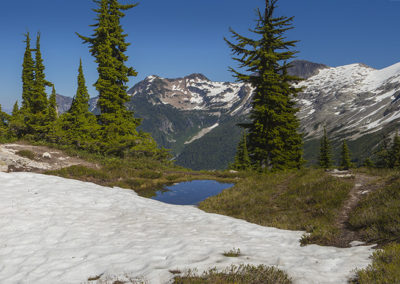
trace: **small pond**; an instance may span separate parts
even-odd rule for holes
[[[234,184],[225,183],[221,183],[213,180],[196,180],[188,182],[183,182],[170,186],[165,187],[164,189],[156,192],[156,196],[151,198],[160,201],[167,203],[179,205],[196,205],[207,198],[218,194],[224,190],[233,186]]]

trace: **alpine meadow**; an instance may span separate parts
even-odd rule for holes
[[[380,1],[367,6],[359,1],[330,3],[312,0],[308,3],[279,0],[240,1],[230,0],[194,2],[149,0],[138,3],[128,0],[73,0],[65,2],[22,0],[22,4],[6,3],[2,17],[4,43],[0,114],[0,210],[2,230],[0,237],[0,283],[7,283],[271,283],[400,283],[400,65],[389,56],[397,58],[399,42],[390,32],[400,7],[396,1]],[[371,27],[370,17],[376,14],[376,27]],[[377,68],[361,63],[348,63],[363,60]],[[19,84],[10,86],[14,76]],[[370,33],[377,35],[372,43]]]

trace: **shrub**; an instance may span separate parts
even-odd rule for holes
[[[372,257],[373,263],[366,268],[362,270],[357,271],[356,275],[356,279],[353,280],[352,283],[367,284],[372,283],[376,284],[393,283],[400,283],[400,244],[390,244],[383,249],[375,252]]]
[[[274,267],[268,267],[264,265],[255,266],[249,265],[243,265],[237,266],[233,265],[219,273],[216,268],[211,269],[205,272],[200,276],[196,274],[196,271],[189,270],[185,275],[175,277],[173,283],[178,284],[195,284],[214,283],[223,284],[225,283],[246,284],[250,283],[255,284],[288,284],[293,283],[286,273]]]
[[[20,150],[15,153],[15,154],[19,156],[27,158],[31,160],[34,160],[36,156],[35,153],[29,150]]]

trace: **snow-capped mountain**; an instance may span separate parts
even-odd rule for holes
[[[171,79],[166,79],[153,75],[148,77],[127,92],[133,97],[138,96],[146,96],[149,101],[155,105],[160,104],[169,105],[179,110],[185,111],[200,110],[207,111],[213,115],[220,116],[221,112],[233,115],[241,113],[248,108],[248,104],[252,88],[248,85],[242,83],[220,82],[211,82],[208,78],[201,74],[193,74],[183,78]]]
[[[158,144],[172,150],[178,164],[195,169],[210,169],[226,167],[233,158],[240,135],[242,130],[236,125],[245,120],[251,108],[252,86],[243,83],[221,82],[214,82],[201,74],[193,74],[182,78],[168,79],[153,75],[140,82],[128,91],[131,99],[127,106],[135,112],[135,116],[143,119],[141,129],[152,134]],[[354,64],[336,67],[331,67],[306,61],[294,61],[288,73],[304,78],[297,86],[304,88],[296,100],[300,110],[298,114],[305,140],[305,158],[311,162],[315,161],[318,154],[319,140],[325,126],[335,146],[339,146],[342,139],[347,139],[355,161],[361,161],[368,156],[382,139],[382,135],[393,135],[400,124],[400,63],[380,70],[375,69],[362,64]],[[91,102],[91,110],[95,111],[96,97]]]
[[[355,140],[367,134],[374,133],[383,129],[388,125],[399,120],[400,116],[400,63],[378,70],[362,64],[354,64],[332,68],[324,68],[316,75],[300,83],[299,86],[304,87],[304,91],[299,97],[299,105],[301,110],[299,114],[302,124],[302,129],[308,139],[321,135],[324,124],[328,130],[350,140]]]

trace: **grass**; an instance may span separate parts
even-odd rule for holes
[[[376,242],[379,243],[387,243],[400,240],[400,171],[391,171],[386,171],[380,176],[384,177],[380,181],[383,185],[378,188],[378,189],[367,195],[362,199],[355,210],[350,215],[349,223],[353,229],[359,231],[363,240],[370,243]]]
[[[35,160],[36,156],[35,153],[29,150],[20,150],[15,153],[15,154],[19,156],[27,158],[31,160]]]
[[[234,248],[230,250],[223,253],[224,256],[229,257],[237,257],[241,255],[241,252],[239,248],[237,249]]]
[[[396,283],[400,283],[400,244],[390,244],[383,249],[375,252],[372,257],[373,263],[366,268],[362,270],[358,270],[356,273],[356,278],[351,283],[368,284],[372,283],[377,284]]]
[[[234,174],[228,172],[220,171],[211,172],[211,171],[194,172],[172,164],[171,162],[164,160],[157,160],[153,158],[144,156],[140,157],[122,159],[107,157],[67,148],[59,150],[64,150],[66,154],[80,158],[99,166],[97,167],[88,167],[80,165],[46,172],[47,174],[86,181],[106,186],[117,186],[122,188],[133,189],[141,196],[150,197],[154,196],[156,192],[164,187],[178,182],[189,181],[197,179],[211,179],[230,183],[235,181],[240,178],[242,174],[238,173]]]
[[[293,282],[286,273],[274,267],[269,267],[262,265],[257,266],[245,265],[235,266],[233,265],[220,272],[215,268],[209,270],[198,276],[196,272],[190,270],[182,276],[178,276],[174,278],[174,284],[202,284],[206,283],[219,284],[246,284],[250,283],[255,284],[289,284]]]
[[[304,230],[309,233],[302,238],[302,244],[314,243],[328,245],[333,243],[339,232],[335,225],[335,221],[344,201],[348,198],[348,193],[354,184],[354,180],[350,178],[346,179],[333,177],[320,170],[306,169],[301,171],[267,174],[260,174],[248,173],[248,177],[242,179],[231,189],[223,192],[200,203],[199,208],[208,212],[226,215],[242,219],[261,225],[293,230]]]

